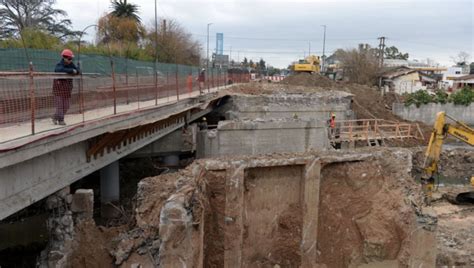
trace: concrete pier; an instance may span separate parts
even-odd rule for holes
[[[118,216],[118,210],[112,205],[118,203],[120,196],[119,166],[119,162],[115,161],[100,170],[100,191],[101,209],[101,213],[102,217],[107,218],[112,218]]]

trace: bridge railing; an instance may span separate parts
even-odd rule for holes
[[[171,69],[157,72],[157,76],[148,70],[137,69],[133,72],[107,75],[85,74],[73,76],[64,74],[43,72],[0,72],[0,143],[18,138],[68,126],[80,124],[93,120],[122,113],[130,113],[142,109],[176,102],[181,99],[199,95],[199,85],[197,81],[197,71],[183,71]],[[206,83],[203,90],[208,93],[209,88],[219,88],[225,86],[229,78],[226,72],[217,68],[207,70]],[[63,110],[67,110],[65,116],[66,126],[53,124],[52,118]],[[243,74],[237,75],[233,74],[233,82],[245,82],[249,80],[247,75]],[[72,85],[72,89],[69,94],[67,89]],[[53,85],[59,83],[59,87]],[[62,87],[67,87],[63,91]]]

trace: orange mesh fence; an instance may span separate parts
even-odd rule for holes
[[[0,143],[6,141],[63,127],[62,121],[68,125],[74,125],[120,113],[125,113],[168,103],[175,102],[180,99],[199,95],[199,84],[196,79],[198,74],[198,68],[181,71],[175,66],[164,68],[155,75],[152,68],[137,68],[132,72],[110,75],[85,74],[73,76],[57,73],[0,72]],[[204,89],[205,93],[210,88],[217,89],[224,86],[228,83],[241,83],[249,81],[249,75],[244,73],[234,74],[229,74],[224,70],[210,69],[207,75]]]

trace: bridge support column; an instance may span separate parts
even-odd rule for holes
[[[119,212],[113,205],[117,204],[119,200],[120,193],[119,172],[119,164],[118,160],[104,167],[100,171],[100,187],[101,209],[101,216],[104,218],[113,218],[118,216]]]

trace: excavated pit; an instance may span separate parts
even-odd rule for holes
[[[310,267],[356,267],[363,264],[390,261],[403,267],[418,265],[434,266],[436,253],[432,248],[421,247],[422,243],[433,239],[435,224],[426,220],[416,206],[421,200],[420,189],[411,176],[411,152],[401,149],[378,149],[353,152],[316,152],[300,154],[276,154],[262,156],[199,160],[178,173],[144,179],[140,182],[137,199],[136,227],[121,236],[122,244],[111,250],[116,258],[121,260],[117,265],[131,264],[125,260],[133,257],[135,263],[153,263],[162,267]],[[123,248],[129,249],[125,254]]]

